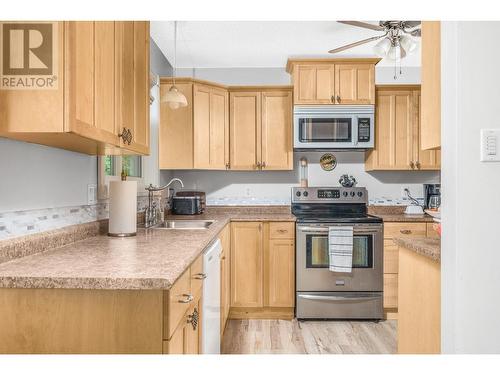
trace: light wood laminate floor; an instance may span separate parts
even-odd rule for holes
[[[222,350],[223,354],[392,354],[397,352],[397,320],[388,320],[379,322],[355,321],[299,321],[295,319],[290,321],[284,320],[229,320],[223,338]]]

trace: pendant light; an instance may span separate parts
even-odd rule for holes
[[[177,40],[177,21],[174,21],[174,52],[173,79],[173,83],[168,92],[163,95],[161,101],[167,103],[171,109],[176,109],[180,107],[183,107],[187,106],[187,100],[185,96],[179,91],[175,85],[176,67],[176,62]]]

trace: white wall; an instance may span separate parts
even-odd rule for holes
[[[279,171],[274,172],[200,171],[162,171],[162,184],[174,176],[182,178],[188,188],[195,188],[207,191],[209,201],[225,198],[250,198],[285,202],[289,202],[290,187],[299,183],[298,168],[298,160],[302,154],[296,153],[294,158],[296,165],[294,171],[289,172]],[[423,197],[422,184],[439,182],[439,172],[372,172],[368,173],[364,171],[364,152],[344,152],[335,154],[339,162],[338,167],[332,172],[325,172],[319,166],[318,161],[321,154],[312,154],[308,155],[310,163],[310,186],[327,185],[338,185],[339,176],[344,173],[353,174],[358,181],[360,186],[368,187],[370,198],[383,198],[396,200],[401,198],[401,189],[408,186],[415,197]],[[230,85],[290,84],[290,76],[285,72],[285,68],[198,68],[196,69],[178,69],[177,76],[192,76],[196,78],[208,80]],[[403,74],[394,80],[394,67],[376,67],[376,84],[420,84],[420,67],[403,67]]]
[[[489,49],[485,54],[484,41],[500,36],[500,22],[443,22],[442,27],[442,165],[443,227],[442,250],[442,350],[446,353],[500,353],[500,274],[499,270],[500,258],[499,234],[500,230],[500,163],[480,163],[480,128],[500,128],[497,116],[497,109],[500,102],[500,89],[498,74],[499,49]]]
[[[0,212],[33,209],[82,205],[87,204],[87,184],[97,184],[97,162],[96,157],[40,145],[0,138]]]

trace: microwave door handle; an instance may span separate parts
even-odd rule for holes
[[[359,124],[359,120],[358,116],[353,116],[353,135],[352,133],[353,138],[353,142],[354,146],[356,146],[358,145],[359,135],[358,137]]]

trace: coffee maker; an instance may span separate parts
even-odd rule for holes
[[[440,202],[440,184],[424,184],[424,205],[427,210],[429,207],[429,202],[432,196],[438,196]]]

